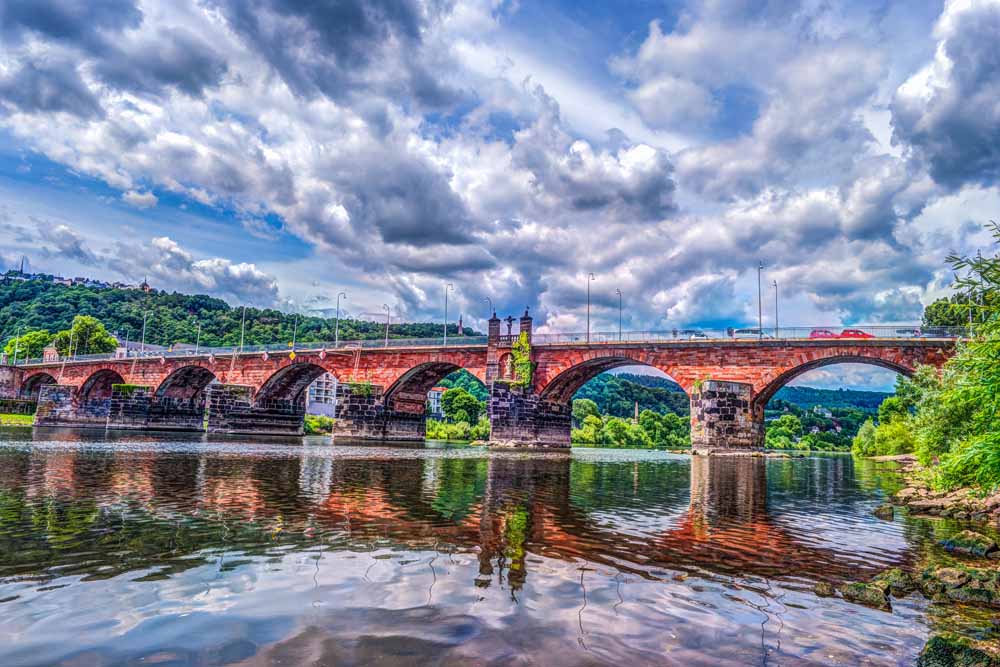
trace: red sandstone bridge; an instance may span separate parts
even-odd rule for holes
[[[380,348],[370,341],[328,347],[312,343],[293,351],[243,350],[157,353],[140,357],[48,358],[5,367],[0,392],[38,400],[35,425],[110,428],[183,430],[219,433],[301,435],[307,386],[328,371],[339,380],[335,437],[371,440],[422,440],[425,432],[426,393],[451,371],[466,369],[486,384],[490,393],[491,444],[532,447],[569,447],[572,397],[588,380],[603,372],[630,364],[658,368],[681,386],[691,399],[692,444],[696,451],[761,448],[764,407],[778,389],[805,371],[836,363],[865,363],[911,375],[919,364],[940,367],[952,353],[959,332],[941,329],[929,333],[913,327],[872,327],[851,329],[853,338],[810,338],[811,329],[771,330],[748,340],[725,334],[684,336],[684,332],[601,335],[533,335],[531,318],[525,313],[513,334],[509,317],[506,335],[501,333],[501,319],[491,317],[488,337],[449,339],[447,347],[437,341],[388,341]],[[528,336],[535,370],[529,387],[513,385],[512,346],[521,332]]]

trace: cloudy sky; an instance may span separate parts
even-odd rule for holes
[[[1000,215],[1000,170],[1000,0],[834,2],[830,0],[639,0],[627,3],[378,0],[313,3],[277,0],[3,0],[0,13],[0,258],[9,267],[24,253],[35,270],[152,283],[157,287],[214,294],[230,301],[308,310],[325,307],[344,289],[352,313],[377,312],[387,302],[405,319],[441,318],[444,286],[453,283],[452,310],[482,328],[490,296],[502,315],[529,306],[543,328],[563,332],[584,328],[587,276],[591,271],[595,328],[617,327],[617,288],[622,290],[628,329],[739,325],[756,321],[756,263],[764,261],[766,283],[779,282],[784,325],[917,321],[923,305],[948,291],[947,253],[989,247],[981,224]],[[772,292],[765,292],[765,324],[772,320]]]

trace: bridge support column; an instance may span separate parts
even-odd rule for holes
[[[501,448],[552,449],[570,448],[571,418],[571,407],[542,400],[529,389],[516,388],[501,382],[495,382],[490,385],[488,412],[491,425],[490,446]]]
[[[110,405],[110,398],[83,401],[78,398],[76,386],[48,384],[41,386],[34,421],[34,426],[93,428],[106,428]]]
[[[305,410],[303,401],[277,401],[259,405],[254,402],[254,387],[243,385],[211,384],[206,389],[207,398],[206,421],[208,432],[222,434],[295,436],[302,435]]]
[[[763,449],[764,439],[763,413],[754,409],[753,390],[751,384],[706,380],[695,386],[690,393],[692,451],[697,454],[725,453],[729,454],[750,453]]]
[[[333,434],[335,440],[342,441],[347,440],[414,442],[422,442],[426,435],[426,419],[423,409],[423,404],[413,406],[412,411],[404,411],[387,407],[382,388],[369,385],[353,385],[346,383],[339,383],[337,390],[336,416]]]

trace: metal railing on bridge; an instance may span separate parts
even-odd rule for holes
[[[923,327],[918,325],[872,326],[853,326],[757,328],[700,329],[696,328],[638,331],[590,332],[589,344],[700,341],[823,340],[905,339],[957,339],[968,335],[967,327]],[[297,354],[325,350],[332,353],[347,353],[360,349],[486,346],[489,340],[486,336],[451,336],[446,346],[442,338],[402,338],[376,339],[298,343],[293,347],[286,344],[252,345],[220,347],[197,347],[187,346],[165,349],[129,350],[125,353],[78,355],[47,362],[40,358],[18,360],[19,365],[31,365],[145,358],[175,358],[212,355],[222,357],[264,353],[287,354],[293,351]],[[588,335],[584,332],[574,333],[533,333],[532,345],[588,344]]]
[[[912,339],[955,339],[967,336],[969,330],[965,327],[922,327],[918,325],[835,326],[821,327],[742,328],[712,329],[691,328],[662,330],[610,332],[589,332],[589,344],[595,344],[696,341],[707,341],[816,340]],[[532,338],[533,345],[578,344],[588,344],[588,335],[584,332],[574,333],[533,333]]]

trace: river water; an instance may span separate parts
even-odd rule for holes
[[[499,453],[475,448],[332,446],[320,439],[294,443],[227,441],[25,430],[0,433],[0,666],[212,665],[912,665],[929,633],[944,622],[918,595],[894,602],[892,614],[813,595],[815,582],[856,580],[893,565],[913,565],[937,550],[936,541],[957,526],[899,517],[887,523],[871,513],[898,484],[895,472],[840,455],[792,459],[709,459],[633,450],[574,449],[571,455]]]

